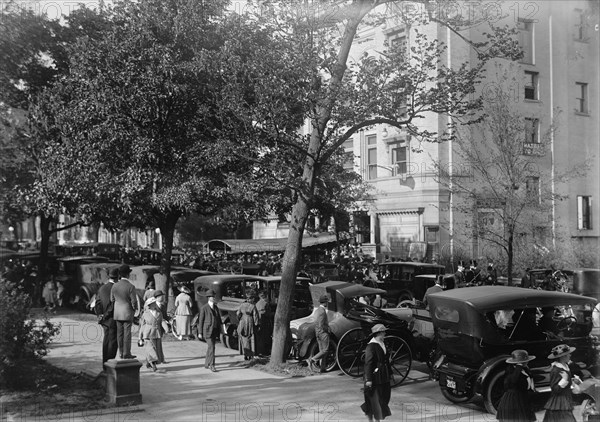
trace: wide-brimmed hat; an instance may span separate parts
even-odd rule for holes
[[[184,293],[189,294],[191,293],[190,289],[185,286],[179,286],[179,291]]]
[[[131,269],[128,264],[124,264],[120,266],[118,270],[119,276],[124,277],[128,276],[131,272]]]
[[[548,359],[555,359],[566,355],[571,353],[577,349],[575,347],[571,347],[565,344],[561,344],[552,348],[551,352],[548,356]]]
[[[150,304],[156,303],[157,300],[156,297],[150,297],[146,300],[144,305],[147,306],[152,305]]]
[[[384,332],[388,330],[387,329],[383,324],[375,324],[371,329],[371,334],[376,334],[380,332]]]
[[[203,295],[206,297],[215,297],[215,293],[214,290],[210,289],[206,291]]]
[[[119,276],[119,267],[114,267],[110,269],[109,274],[109,278],[113,279],[117,279]]]
[[[533,355],[529,355],[527,351],[525,350],[519,349],[513,351],[510,358],[506,359],[506,363],[514,364],[521,363],[525,363],[535,359],[537,357]]]
[[[164,296],[164,292],[161,290],[155,290],[153,294],[153,297],[156,298],[161,297],[159,296]]]
[[[329,301],[329,296],[325,294],[320,296],[319,301],[321,303],[328,303]]]

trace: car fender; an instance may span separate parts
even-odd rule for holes
[[[506,365],[506,360],[511,356],[507,354],[503,354],[487,360],[483,363],[479,369],[475,385],[475,393],[482,394],[487,383],[490,377],[497,372],[500,368],[504,368],[507,364]]]

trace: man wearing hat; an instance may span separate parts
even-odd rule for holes
[[[177,336],[179,340],[183,340],[183,337],[189,338],[192,334],[190,325],[192,316],[192,300],[190,295],[191,291],[188,287],[182,285],[179,288],[180,294],[175,299],[175,316],[177,331]]]
[[[138,297],[134,286],[127,278],[131,272],[130,266],[124,264],[119,267],[118,272],[120,279],[113,287],[110,293],[110,299],[114,307],[113,317],[116,322],[117,330],[117,340],[120,358],[125,359],[133,359],[136,357],[131,354],[131,331],[135,312],[138,308]]]
[[[457,288],[461,288],[466,286],[465,273],[464,274],[465,269],[465,265],[464,261],[459,261],[458,266],[458,268],[454,275],[455,283],[455,287]]]
[[[536,421],[536,417],[531,405],[530,393],[535,391],[534,383],[528,366],[528,362],[534,360],[535,356],[530,356],[526,350],[518,349],[512,352],[510,357],[504,361],[509,364],[505,371],[504,386],[504,393],[498,405],[496,418],[501,422],[522,421]]]
[[[219,310],[216,303],[214,290],[210,289],[204,294],[207,298],[207,303],[200,309],[198,325],[200,340],[205,340],[207,344],[207,349],[205,361],[205,368],[209,369],[213,372],[217,372],[215,365],[215,350],[216,342],[220,336],[222,323]]]
[[[387,328],[382,324],[376,324],[371,329],[371,338],[365,350],[364,383],[364,397],[365,401],[360,407],[367,416],[369,420],[382,420],[391,415],[391,411],[389,407],[389,403],[391,396],[391,371],[389,354],[385,345],[384,339]]]
[[[554,360],[551,365],[550,378],[551,395],[544,407],[546,411],[543,422],[554,422],[575,421],[573,413],[573,407],[574,409],[571,387],[574,381],[578,384],[582,381],[577,378],[574,379],[569,365],[571,354],[577,349],[564,344],[553,347],[548,358]]]
[[[326,371],[327,361],[326,363],[326,358],[329,348],[329,335],[330,331],[328,322],[327,311],[327,305],[329,301],[329,296],[325,294],[319,298],[320,305],[317,309],[315,317],[316,319],[315,334],[319,348],[319,352],[311,358],[309,358],[309,367],[314,370],[316,367],[320,358],[320,372],[322,373]]]
[[[117,340],[117,327],[116,322],[113,317],[114,308],[111,299],[111,293],[113,286],[118,280],[119,276],[118,267],[115,267],[109,270],[109,277],[108,282],[101,286],[98,292],[95,309],[96,314],[103,329],[103,334],[102,355],[103,363],[110,359],[115,359],[118,347]]]

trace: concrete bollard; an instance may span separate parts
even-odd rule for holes
[[[106,398],[109,402],[118,406],[126,404],[142,404],[142,396],[140,392],[140,378],[139,371],[142,363],[135,359],[130,359],[118,360],[112,359],[104,363],[104,367],[106,375]]]

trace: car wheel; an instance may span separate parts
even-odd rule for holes
[[[173,336],[177,337],[179,335],[177,329],[176,321],[177,320],[173,319],[171,321],[171,331],[173,335]]]
[[[329,343],[329,347],[327,355],[325,356],[326,362],[325,370],[328,372],[332,371],[336,366],[336,358],[335,360],[336,352],[336,345],[334,341],[330,337]],[[315,340],[310,347],[308,359],[312,359],[312,357],[319,353],[319,349],[318,342]]]
[[[227,343],[227,347],[231,349],[237,350],[238,348],[237,328],[235,325],[231,324],[227,327],[226,339]]]
[[[505,375],[504,371],[499,371],[493,375],[486,387],[485,386],[484,403],[485,407],[488,413],[495,415],[497,412],[498,405],[501,399],[504,392],[504,379]]]
[[[79,295],[78,298],[79,298],[76,303],[77,308],[80,312],[87,313],[91,311],[88,309],[89,299],[88,301],[85,295]]]
[[[442,394],[445,398],[453,403],[463,403],[467,402],[472,399],[472,394],[466,393],[459,393],[454,390],[449,389],[445,387],[441,387],[441,390]]]

